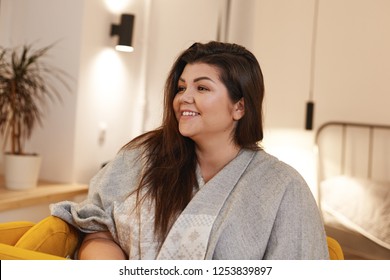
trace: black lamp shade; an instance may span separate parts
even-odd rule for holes
[[[130,14],[122,14],[121,17],[121,21],[120,25],[111,24],[111,36],[118,35],[119,37],[118,43],[116,46],[117,50],[130,52],[134,50],[132,44],[132,40],[133,30],[134,20],[135,16]]]
[[[313,128],[314,109],[314,102],[310,101],[306,103],[306,120],[305,129],[308,130],[312,130]]]

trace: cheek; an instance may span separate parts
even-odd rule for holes
[[[177,119],[179,116],[178,117],[179,111],[180,105],[179,98],[176,94],[175,99],[174,97],[172,104],[173,102],[173,109],[175,113]]]
[[[233,106],[228,102],[224,100],[215,100],[214,102],[210,102],[206,103],[203,104],[202,109],[208,113],[208,114],[212,115],[217,119],[221,119],[232,118]]]

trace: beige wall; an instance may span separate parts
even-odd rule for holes
[[[390,124],[390,114],[388,109],[390,102],[390,86],[388,82],[390,75],[390,17],[386,16],[390,8],[390,1],[378,0],[327,0],[319,1],[318,24],[313,77],[313,91],[315,106],[314,125],[316,130],[323,122],[333,120]],[[262,64],[266,85],[266,99],[265,114],[266,132],[264,145],[267,150],[297,168],[316,192],[316,179],[315,156],[313,151],[314,131],[304,131],[305,111],[305,104],[309,97],[312,35],[315,0],[256,0],[255,5],[256,12],[254,38],[254,51]]]
[[[390,17],[386,16],[390,8],[390,2],[381,0],[328,0],[319,2],[318,22],[314,77],[315,127],[329,120],[344,120],[361,122],[390,123],[390,114],[387,109],[390,102],[390,86],[387,81],[390,74]],[[261,62],[264,71],[267,88],[267,125],[272,128],[302,128],[304,124],[305,103],[309,96],[310,80],[311,47],[314,7],[315,0],[310,1],[304,0],[256,0],[255,51]]]

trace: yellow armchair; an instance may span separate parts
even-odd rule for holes
[[[0,223],[0,260],[12,260],[21,259],[30,260],[34,259],[43,260],[58,260],[70,258],[74,253],[78,244],[78,234],[77,230],[62,220],[53,216],[49,216],[36,224],[29,222],[16,222]]]
[[[14,260],[18,259],[31,260],[63,260],[72,257],[78,245],[79,241],[78,231],[73,227],[57,217],[49,216],[36,224],[29,222],[16,222],[0,223],[0,260]],[[327,236],[327,241],[329,252],[330,260],[340,260],[344,259],[342,248],[336,240]]]
[[[344,255],[341,247],[337,240],[334,239],[328,236],[327,237],[327,241],[329,253],[330,260],[344,260]]]

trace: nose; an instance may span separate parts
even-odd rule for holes
[[[187,88],[183,93],[180,98],[180,102],[185,103],[193,103],[194,101],[194,96],[193,91],[189,88]]]

